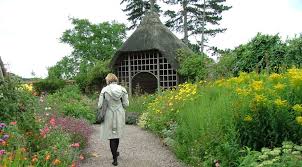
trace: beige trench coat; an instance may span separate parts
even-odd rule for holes
[[[125,112],[124,108],[128,106],[129,104],[128,96],[127,92],[125,88],[115,83],[111,83],[102,89],[102,90],[99,97],[98,105],[99,109],[102,106],[103,102],[104,95],[105,95],[105,99],[108,101],[108,105],[104,121],[101,125],[101,138],[105,140],[109,139],[120,138],[121,138],[125,124]]]

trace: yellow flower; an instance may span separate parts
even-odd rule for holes
[[[244,117],[244,121],[249,122],[253,120],[253,118],[249,115],[247,115]]]
[[[266,99],[266,97],[262,95],[257,95],[259,94],[255,95],[255,96],[254,100],[258,103],[264,102]]]
[[[251,87],[255,90],[258,91],[262,89],[263,89],[263,82],[261,81],[254,81],[251,83]]]
[[[279,83],[275,85],[274,84],[274,88],[277,90],[283,90],[285,86],[284,84]]]
[[[302,84],[302,71],[301,69],[293,68],[288,70],[288,74],[290,78],[290,81],[293,86],[297,86]]]
[[[236,91],[237,94],[240,95],[247,96],[249,93],[250,92],[246,89],[237,88]]]
[[[298,116],[297,118],[296,116],[296,120],[298,124],[302,125],[302,116]]]
[[[272,73],[269,77],[269,79],[274,80],[281,79],[282,77],[282,75],[276,73]]]
[[[278,106],[280,107],[288,105],[287,104],[287,100],[282,100],[279,98],[274,101],[274,103]]]
[[[302,105],[301,104],[297,104],[293,106],[292,109],[297,112],[302,112]]]
[[[223,86],[223,84],[225,80],[223,79],[215,81],[215,84],[219,86]]]

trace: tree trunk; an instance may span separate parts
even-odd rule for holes
[[[270,72],[270,67],[269,60],[269,56],[267,52],[265,52],[265,59],[266,69],[266,73],[269,74]]]
[[[4,78],[6,75],[6,71],[4,67],[4,64],[0,56],[0,80],[4,80]]]
[[[188,29],[187,25],[188,27],[187,20],[187,9],[188,1],[186,0],[184,0],[182,6],[183,4],[183,18],[184,22],[183,24],[184,36],[184,40],[185,44],[189,45],[187,44],[189,43],[188,36]]]
[[[202,24],[202,30],[201,43],[201,48],[200,46],[201,49],[202,54],[204,51],[204,47],[205,33],[204,35],[205,29],[205,8],[206,4],[205,0],[204,1],[203,5],[203,9]]]
[[[150,11],[153,12],[155,11],[154,4],[155,4],[155,0],[150,0],[151,8],[150,6]]]
[[[0,81],[3,81],[4,80],[3,71],[2,73],[2,68],[0,68]]]

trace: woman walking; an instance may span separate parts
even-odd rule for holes
[[[108,105],[107,108],[105,118],[103,123],[101,123],[101,138],[110,141],[110,147],[113,158],[113,160],[112,164],[116,166],[118,165],[117,158],[119,156],[119,152],[117,152],[117,151],[119,144],[119,138],[121,138],[125,124],[125,112],[124,108],[128,106],[129,105],[128,96],[126,89],[118,84],[118,79],[114,74],[110,73],[105,78],[107,85],[107,86],[103,88],[100,94],[98,104],[98,108],[101,108],[104,101],[105,100],[106,100]]]

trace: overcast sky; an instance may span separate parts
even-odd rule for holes
[[[72,27],[67,17],[86,18],[95,23],[115,20],[121,23],[127,23],[126,17],[121,9],[120,0],[0,0],[0,55],[5,63],[9,71],[14,73],[23,77],[31,77],[32,70],[39,77],[45,77],[47,74],[47,67],[52,66],[63,57],[71,53],[71,48],[66,44],[59,43],[59,38],[65,30]],[[302,32],[302,0],[228,0],[226,1],[234,7],[229,11],[224,13],[221,25],[229,29],[225,33],[221,34],[210,40],[210,44],[222,48],[233,48],[243,43],[247,42],[259,32],[270,34],[274,34],[278,33],[284,38],[293,36]]]

